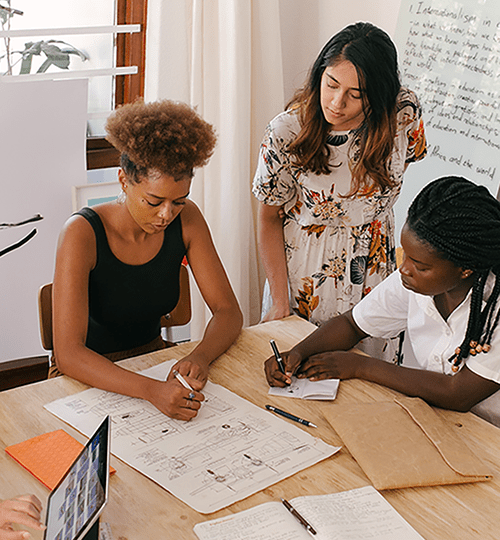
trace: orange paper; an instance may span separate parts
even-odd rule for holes
[[[55,488],[64,475],[75,461],[84,446],[62,429],[40,435],[17,444],[6,447],[5,451],[25,468],[47,487],[51,490]],[[112,473],[116,471],[111,467],[110,472]]]

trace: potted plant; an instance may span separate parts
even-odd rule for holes
[[[45,59],[36,72],[43,73],[47,71],[51,65],[61,69],[68,69],[70,64],[71,55],[79,56],[82,61],[88,60],[87,54],[77,49],[70,44],[59,40],[44,40],[26,42],[23,50],[12,51],[9,37],[4,37],[5,50],[4,54],[0,56],[0,61],[6,59],[7,68],[3,75],[13,75],[13,68],[20,62],[20,75],[31,73],[34,56],[45,56]],[[0,4],[0,19],[3,30],[10,30],[10,26],[11,18],[17,15],[23,15],[22,11],[15,9],[11,7],[11,0],[4,0],[4,5]]]

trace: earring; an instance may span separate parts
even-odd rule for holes
[[[117,203],[120,204],[124,204],[126,200],[126,194],[124,190],[123,191],[123,187],[117,198]]]

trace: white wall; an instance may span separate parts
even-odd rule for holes
[[[52,281],[56,243],[60,230],[72,211],[71,198],[72,186],[85,184],[85,144],[88,92],[87,79],[56,81],[6,82],[0,81],[0,108],[1,112],[0,135],[2,193],[0,197],[0,223],[18,223],[38,213],[43,216],[43,220],[17,227],[0,230],[0,250],[17,242],[35,228],[39,231],[28,243],[0,258],[0,361],[46,354],[40,343],[37,300],[39,286]]]
[[[285,100],[289,99],[297,87],[302,84],[308,70],[324,43],[335,33],[346,25],[361,20],[369,21],[385,29],[390,35],[394,36],[400,0],[383,0],[373,3],[362,0],[351,0],[347,2],[339,0],[280,0],[280,28],[275,30],[281,33],[283,54],[283,69]],[[11,350],[0,356],[2,360],[40,354],[40,347],[38,343],[38,327],[36,319],[36,305],[33,301],[32,314],[28,324],[36,326],[32,332],[37,343],[32,351],[26,349],[26,343],[15,351]],[[17,216],[24,216],[27,210],[22,198],[9,198],[8,206],[13,222]],[[188,29],[181,23],[186,21],[186,13],[177,13],[177,18],[181,21],[177,26],[182,33]],[[54,248],[46,250],[47,266],[53,266]],[[5,306],[1,307],[4,313],[11,313],[16,310],[14,305]],[[25,332],[20,322],[19,344]],[[157,50],[158,55],[169,55],[167,50]],[[55,0],[50,0],[44,5],[53,7]],[[252,175],[256,163],[251,163]],[[160,20],[159,16],[150,18],[150,20]],[[70,180],[70,184],[83,182]],[[23,317],[24,325],[28,322],[27,318]],[[17,340],[17,335],[8,337]],[[7,235],[2,238],[6,243]],[[65,214],[71,213],[69,208]],[[171,40],[176,40],[173,34]],[[0,350],[4,347],[0,343]]]
[[[322,47],[330,37],[347,25],[359,21],[368,21],[385,30],[390,36],[394,38],[398,14],[401,0],[380,0],[376,2],[368,2],[364,0],[280,0],[280,8],[285,96],[286,100],[290,99],[296,89],[301,86],[311,65]]]

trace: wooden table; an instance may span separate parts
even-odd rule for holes
[[[115,457],[111,462],[118,472],[110,480],[110,500],[102,515],[102,520],[110,524],[115,540],[162,540],[197,539],[192,529],[197,522],[237,512],[281,496],[291,498],[302,495],[338,492],[367,485],[369,481],[347,450],[342,449],[338,454],[231,506],[211,515],[201,515]],[[405,489],[382,492],[384,496],[409,523],[427,540],[442,539],[500,539],[500,429],[469,413],[459,413],[435,409],[465,437],[469,445],[491,469],[494,475],[493,481],[449,486]],[[286,350],[314,329],[313,325],[297,317],[290,317],[285,320],[262,324],[244,330],[232,348],[212,365],[210,380],[226,387],[259,406],[272,403],[315,423],[319,429],[305,428],[331,445],[342,445],[340,439],[321,414],[325,409],[346,403],[390,400],[396,393],[383,387],[357,380],[341,382],[337,399],[332,402],[318,402],[267,396],[268,388],[263,371],[263,361],[271,355],[269,339],[274,338],[281,350]],[[56,399],[84,390],[87,386],[65,377],[0,392],[0,444],[2,450],[7,446],[46,432],[62,428],[82,442],[87,439],[45,410],[43,405]],[[33,492],[45,503],[49,491],[1,450],[0,455],[0,499],[8,498],[20,493]],[[170,359],[179,359],[194,347],[194,343],[187,343],[176,347],[121,362],[127,369],[140,370]]]

